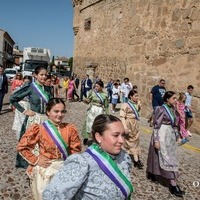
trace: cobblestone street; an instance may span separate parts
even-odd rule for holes
[[[9,110],[8,95],[6,95],[2,112],[0,116],[0,161],[0,200],[32,200],[28,179],[24,169],[15,169],[16,144],[17,142],[15,134],[11,129],[13,121],[14,113]],[[179,184],[181,189],[186,191],[184,198],[186,200],[196,200],[200,199],[200,137],[194,133],[189,143],[179,148],[180,172]],[[167,187],[163,185],[154,183],[146,179],[146,166],[144,169],[140,170],[133,168],[132,181],[135,188],[135,192],[132,199],[139,200],[172,200],[177,198],[170,194]],[[86,104],[79,102],[66,103],[67,107],[67,112],[65,117],[65,121],[75,124],[77,126],[80,133],[85,116],[85,112],[87,108]],[[152,130],[148,125],[144,119],[141,119],[141,144],[143,155],[141,159],[146,164],[149,143]],[[115,113],[118,117],[119,112]]]

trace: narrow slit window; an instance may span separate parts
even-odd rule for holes
[[[85,20],[84,26],[84,30],[90,30],[91,28],[91,18],[89,18]]]

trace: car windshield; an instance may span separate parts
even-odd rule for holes
[[[4,70],[5,74],[14,74],[18,73],[14,70],[5,70],[5,72]]]

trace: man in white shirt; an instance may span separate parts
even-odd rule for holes
[[[113,85],[112,94],[112,102],[111,100],[112,106],[112,112],[115,113],[116,105],[117,104],[120,93],[120,89],[118,87],[118,83],[114,83]]]
[[[87,97],[88,90],[89,92],[92,88],[92,82],[90,78],[89,80],[89,76],[90,75],[86,74],[86,78],[84,84],[84,90],[83,94],[86,99]]]
[[[186,107],[186,112],[185,110],[186,118],[186,129],[189,130],[189,129],[191,126],[193,122],[193,118],[191,105],[192,101],[192,93],[194,89],[195,88],[191,85],[190,84],[187,88],[187,92],[185,93],[186,97],[185,105]],[[188,130],[188,133],[190,137],[191,135],[191,134]]]
[[[128,95],[129,93],[132,89],[132,84],[130,83],[128,78],[124,78],[124,81],[121,85],[122,99],[123,103],[128,102]]]

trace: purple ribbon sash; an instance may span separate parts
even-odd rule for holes
[[[97,144],[94,144],[85,151],[90,154],[97,163],[102,170],[115,184],[121,191],[125,197],[125,199],[130,199],[130,196],[133,191],[133,187],[131,183],[124,175],[118,167],[116,163],[104,152],[100,152],[99,148]]]
[[[48,103],[49,99],[48,94],[47,96],[46,91],[43,91],[37,83],[33,82],[32,81],[31,85],[36,93],[40,96],[45,103],[46,105]]]
[[[43,122],[43,125],[54,142],[62,154],[63,156],[63,158],[65,161],[68,156],[68,147],[67,145],[60,134],[59,133],[57,129],[51,122],[47,120],[48,121]]]

